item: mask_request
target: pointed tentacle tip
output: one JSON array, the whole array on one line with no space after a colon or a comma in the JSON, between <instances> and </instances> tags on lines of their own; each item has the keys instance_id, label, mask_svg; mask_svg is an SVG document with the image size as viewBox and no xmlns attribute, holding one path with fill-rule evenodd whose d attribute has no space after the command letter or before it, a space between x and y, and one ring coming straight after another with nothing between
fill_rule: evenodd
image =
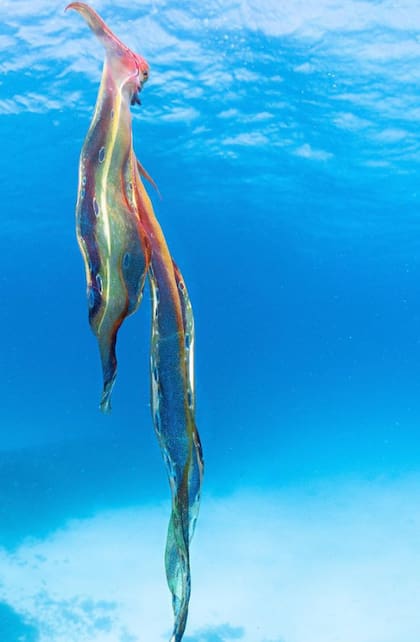
<instances>
[{"instance_id":1,"label":"pointed tentacle tip","mask_svg":"<svg viewBox=\"0 0 420 642\"><path fill-rule=\"evenodd\" d=\"M90 27L93 31L97 30L107 30L105 23L91 6L83 2L79 2L75 1L77 2L72 2L66 6L64 11L73 10L77 11L86 21Z\"/></svg>"},{"instance_id":2,"label":"pointed tentacle tip","mask_svg":"<svg viewBox=\"0 0 420 642\"><path fill-rule=\"evenodd\" d=\"M90 27L95 31L94 27L97 28L98 24L101 28L102 26L106 27L102 20L95 10L87 4L83 2L79 2L75 1L77 2L72 2L67 5L64 10L66 12L69 10L74 10L78 12L87 22Z\"/></svg>"},{"instance_id":3,"label":"pointed tentacle tip","mask_svg":"<svg viewBox=\"0 0 420 642\"><path fill-rule=\"evenodd\" d=\"M85 8L89 8L88 7L85 3L76 2L72 2L67 5L64 10L66 13L69 9L71 10L72 9L78 11L81 9Z\"/></svg>"},{"instance_id":4,"label":"pointed tentacle tip","mask_svg":"<svg viewBox=\"0 0 420 642\"><path fill-rule=\"evenodd\" d=\"M112 409L111 404L111 396L115 381L116 377L116 372L111 380L107 381L104 386L102 395L99 406L100 410L105 414L110 414Z\"/></svg>"},{"instance_id":5,"label":"pointed tentacle tip","mask_svg":"<svg viewBox=\"0 0 420 642\"><path fill-rule=\"evenodd\" d=\"M102 413L107 415L111 414L112 407L111 404L111 400L109 395L103 395L100 402L99 407Z\"/></svg>"}]
</instances>

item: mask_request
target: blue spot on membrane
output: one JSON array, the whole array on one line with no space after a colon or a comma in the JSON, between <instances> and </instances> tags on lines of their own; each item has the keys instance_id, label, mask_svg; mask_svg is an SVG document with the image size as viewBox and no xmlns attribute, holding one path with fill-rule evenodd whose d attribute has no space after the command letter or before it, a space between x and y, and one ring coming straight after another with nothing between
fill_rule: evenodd
<instances>
[{"instance_id":1,"label":"blue spot on membrane","mask_svg":"<svg viewBox=\"0 0 420 642\"><path fill-rule=\"evenodd\" d=\"M187 402L189 407L192 408L193 403L192 394L190 390L188 390L187 395Z\"/></svg>"},{"instance_id":2,"label":"blue spot on membrane","mask_svg":"<svg viewBox=\"0 0 420 642\"><path fill-rule=\"evenodd\" d=\"M104 161L105 155L105 148L103 147L101 147L99 151L98 157L99 163L102 163Z\"/></svg>"},{"instance_id":3,"label":"blue spot on membrane","mask_svg":"<svg viewBox=\"0 0 420 642\"><path fill-rule=\"evenodd\" d=\"M190 336L191 335L187 334L185 336L185 346L187 350L190 348Z\"/></svg>"},{"instance_id":4,"label":"blue spot on membrane","mask_svg":"<svg viewBox=\"0 0 420 642\"><path fill-rule=\"evenodd\" d=\"M156 366L154 366L152 371L153 377L156 382L158 382L159 377L158 376L158 371Z\"/></svg>"},{"instance_id":5,"label":"blue spot on membrane","mask_svg":"<svg viewBox=\"0 0 420 642\"><path fill-rule=\"evenodd\" d=\"M94 307L95 303L95 297L93 288L90 286L89 285L87 292L87 296L89 309L91 309Z\"/></svg>"},{"instance_id":6,"label":"blue spot on membrane","mask_svg":"<svg viewBox=\"0 0 420 642\"><path fill-rule=\"evenodd\" d=\"M82 200L85 196L86 192L87 191L83 188L80 193Z\"/></svg>"},{"instance_id":7,"label":"blue spot on membrane","mask_svg":"<svg viewBox=\"0 0 420 642\"><path fill-rule=\"evenodd\" d=\"M87 181L87 178L85 174L82 178L82 185L85 186Z\"/></svg>"},{"instance_id":8,"label":"blue spot on membrane","mask_svg":"<svg viewBox=\"0 0 420 642\"><path fill-rule=\"evenodd\" d=\"M102 278L100 274L97 274L96 279L97 287L100 294L102 294L103 290L103 283Z\"/></svg>"},{"instance_id":9,"label":"blue spot on membrane","mask_svg":"<svg viewBox=\"0 0 420 642\"><path fill-rule=\"evenodd\" d=\"M97 201L95 197L93 197L93 202L92 200L93 205L93 208L95 216L98 217L99 215L99 206Z\"/></svg>"},{"instance_id":10,"label":"blue spot on membrane","mask_svg":"<svg viewBox=\"0 0 420 642\"><path fill-rule=\"evenodd\" d=\"M159 411L156 411L154 416L155 428L156 432L160 433L161 431L161 417Z\"/></svg>"},{"instance_id":11,"label":"blue spot on membrane","mask_svg":"<svg viewBox=\"0 0 420 642\"><path fill-rule=\"evenodd\" d=\"M129 267L131 258L130 253L128 253L128 252L124 254L123 259L123 266L126 270Z\"/></svg>"},{"instance_id":12,"label":"blue spot on membrane","mask_svg":"<svg viewBox=\"0 0 420 642\"><path fill-rule=\"evenodd\" d=\"M167 468L168 474L172 480L176 483L176 474L173 463L172 462L167 452L163 450L163 457L165 464Z\"/></svg>"}]
</instances>

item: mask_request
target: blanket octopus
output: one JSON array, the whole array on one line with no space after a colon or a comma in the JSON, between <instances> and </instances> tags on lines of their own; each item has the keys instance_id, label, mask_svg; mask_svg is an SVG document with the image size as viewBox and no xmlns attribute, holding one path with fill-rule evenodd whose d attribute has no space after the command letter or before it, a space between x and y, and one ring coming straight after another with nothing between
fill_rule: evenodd
<instances>
[{"instance_id":1,"label":"blanket octopus","mask_svg":"<svg viewBox=\"0 0 420 642\"><path fill-rule=\"evenodd\" d=\"M73 2L67 8L78 12L104 47L105 59L99 91L93 117L80 155L78 196L76 208L76 229L78 242L85 264L89 321L98 343L103 375L103 389L100 407L105 413L111 410L111 395L117 372L116 344L118 331L127 316L133 314L139 307L147 278L150 285L152 304L152 322L150 367L152 419L168 474L172 500L165 555L167 581L172 595L174 622L171 642L181 642L186 625L191 588L189 547L198 513L203 472L202 450L195 420L194 363L194 319L190 300L183 277L172 257L142 179L153 182L136 157L133 147L131 105L140 104L139 95L149 75L148 63L119 40L94 10L85 3Z\"/></svg>"}]
</instances>

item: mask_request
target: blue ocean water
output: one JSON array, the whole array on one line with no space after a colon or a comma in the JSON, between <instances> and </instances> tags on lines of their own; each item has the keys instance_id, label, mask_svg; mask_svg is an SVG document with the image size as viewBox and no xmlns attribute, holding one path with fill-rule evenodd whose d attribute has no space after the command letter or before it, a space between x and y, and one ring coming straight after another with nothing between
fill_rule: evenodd
<instances>
[{"instance_id":1,"label":"blue ocean water","mask_svg":"<svg viewBox=\"0 0 420 642\"><path fill-rule=\"evenodd\" d=\"M149 61L151 72L133 121L136 154L157 183L162 197L149 190L173 255L182 270L192 299L196 326L197 417L206 463L201 511L192 548L192 597L186 642L418 642L420 634L419 595L420 334L419 111L420 10L414 0L316 0L205 0L201 2L95 0L94 6L120 38ZM102 377L96 343L88 325L84 268L75 237L74 221L79 153L91 119L100 78L103 52L80 18L55 0L0 0L0 135L2 347L0 353L0 640L6 642L138 642L169 639L171 628L170 596L164 579L163 554L169 510L169 487L151 422L149 399L150 296L148 291L138 313L126 321L118 337L119 370L110 417L98 412Z\"/></svg>"}]
</instances>

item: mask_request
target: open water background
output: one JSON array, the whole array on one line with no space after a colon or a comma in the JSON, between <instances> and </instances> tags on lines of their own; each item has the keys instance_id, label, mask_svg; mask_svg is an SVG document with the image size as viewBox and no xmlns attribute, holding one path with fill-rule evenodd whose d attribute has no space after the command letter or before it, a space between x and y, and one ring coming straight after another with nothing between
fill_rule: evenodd
<instances>
[{"instance_id":1,"label":"open water background","mask_svg":"<svg viewBox=\"0 0 420 642\"><path fill-rule=\"evenodd\" d=\"M419 478L420 448L420 272L419 145L420 9L415 1L273 0L97 1L94 5L117 35L149 61L151 74L134 117L134 140L138 157L156 181L163 198L151 195L171 250L186 279L194 307L196 326L197 418L207 463L202 508L192 549L193 591L186 642L418 642L420 633ZM119 375L110 418L98 412L101 381L96 344L88 326L83 266L73 230L79 154L95 104L103 53L80 17L55 0L0 0L0 296L0 639L5 642L137 642L168 639L171 627L170 597L164 581L163 554L170 494L150 418L148 367L150 324L149 295L119 333Z\"/></svg>"}]
</instances>

